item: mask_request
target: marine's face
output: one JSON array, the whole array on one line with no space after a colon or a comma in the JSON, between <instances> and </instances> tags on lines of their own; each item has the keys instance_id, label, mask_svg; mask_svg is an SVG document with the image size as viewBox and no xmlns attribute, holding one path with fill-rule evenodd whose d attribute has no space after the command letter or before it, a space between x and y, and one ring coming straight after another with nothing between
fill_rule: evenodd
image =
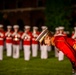
<instances>
[{"instance_id":1,"label":"marine's face","mask_svg":"<svg viewBox=\"0 0 76 75\"><path fill-rule=\"evenodd\" d=\"M33 31L38 31L38 29L33 29Z\"/></svg>"},{"instance_id":2,"label":"marine's face","mask_svg":"<svg viewBox=\"0 0 76 75\"><path fill-rule=\"evenodd\" d=\"M14 31L17 32L18 30L18 28L14 28Z\"/></svg>"},{"instance_id":3,"label":"marine's face","mask_svg":"<svg viewBox=\"0 0 76 75\"><path fill-rule=\"evenodd\" d=\"M51 37L47 35L46 37L45 35L44 42L45 44L49 46L50 44L51 46Z\"/></svg>"},{"instance_id":4,"label":"marine's face","mask_svg":"<svg viewBox=\"0 0 76 75\"><path fill-rule=\"evenodd\" d=\"M65 31L62 29L61 28L60 33L63 33Z\"/></svg>"},{"instance_id":5,"label":"marine's face","mask_svg":"<svg viewBox=\"0 0 76 75\"><path fill-rule=\"evenodd\" d=\"M6 29L9 31L11 31L11 28Z\"/></svg>"},{"instance_id":6,"label":"marine's face","mask_svg":"<svg viewBox=\"0 0 76 75\"><path fill-rule=\"evenodd\" d=\"M24 30L27 32L31 31L30 30L30 28Z\"/></svg>"}]
</instances>

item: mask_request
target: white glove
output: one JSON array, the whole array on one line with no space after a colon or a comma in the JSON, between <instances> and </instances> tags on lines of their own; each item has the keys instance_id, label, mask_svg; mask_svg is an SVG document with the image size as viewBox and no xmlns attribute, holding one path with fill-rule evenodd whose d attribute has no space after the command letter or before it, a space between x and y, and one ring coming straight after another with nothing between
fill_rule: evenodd
<instances>
[{"instance_id":1,"label":"white glove","mask_svg":"<svg viewBox=\"0 0 76 75\"><path fill-rule=\"evenodd\" d=\"M15 32L11 35L14 36L18 33Z\"/></svg>"},{"instance_id":2,"label":"white glove","mask_svg":"<svg viewBox=\"0 0 76 75\"><path fill-rule=\"evenodd\" d=\"M5 36L8 36L9 32L6 32Z\"/></svg>"},{"instance_id":3,"label":"white glove","mask_svg":"<svg viewBox=\"0 0 76 75\"><path fill-rule=\"evenodd\" d=\"M30 37L27 33L26 36L29 40L30 38Z\"/></svg>"},{"instance_id":4,"label":"white glove","mask_svg":"<svg viewBox=\"0 0 76 75\"><path fill-rule=\"evenodd\" d=\"M24 33L21 38L24 39L24 38L26 34Z\"/></svg>"}]
</instances>

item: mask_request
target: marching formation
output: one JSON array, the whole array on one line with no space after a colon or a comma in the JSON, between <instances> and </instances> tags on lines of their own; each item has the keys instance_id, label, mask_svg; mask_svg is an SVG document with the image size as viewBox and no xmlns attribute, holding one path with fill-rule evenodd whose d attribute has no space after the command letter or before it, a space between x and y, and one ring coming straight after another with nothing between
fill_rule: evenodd
<instances>
[{"instance_id":1,"label":"marching formation","mask_svg":"<svg viewBox=\"0 0 76 75\"><path fill-rule=\"evenodd\" d=\"M38 53L38 50L40 50L40 55L41 59L47 59L48 57L48 52L52 50L52 46L47 46L46 44L42 44L37 41L36 40L36 39L40 33L40 31L38 31L38 27L34 26L33 25L32 32L31 32L30 28L32 28L28 25L24 26L24 30L23 32L19 31L19 27L18 25L14 25L13 27L11 25L8 25L7 27L7 31L5 31L3 30L3 26L4 25L0 24L0 60L3 60L3 56L4 46L6 50L6 54L8 57L12 57L11 56L15 59L18 59L20 56L20 50L23 50L24 54L24 60L29 61L30 59L31 53L32 55L32 57L37 57ZM54 38L55 37L59 35L63 36L67 36L68 33L64 31L64 27L62 26L55 28ZM55 57L57 57L59 61L65 60L64 59L64 53L54 46L55 52ZM72 39L76 40L76 27L74 27L74 31L71 37ZM42 31L47 28L48 28L47 26L43 26L41 27ZM13 32L12 29L12 27L13 28Z\"/></svg>"}]
</instances>

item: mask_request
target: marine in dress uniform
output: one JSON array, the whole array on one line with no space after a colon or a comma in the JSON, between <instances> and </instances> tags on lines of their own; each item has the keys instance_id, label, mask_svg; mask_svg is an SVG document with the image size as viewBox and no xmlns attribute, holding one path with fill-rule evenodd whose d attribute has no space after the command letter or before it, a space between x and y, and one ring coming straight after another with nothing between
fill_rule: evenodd
<instances>
[{"instance_id":1,"label":"marine in dress uniform","mask_svg":"<svg viewBox=\"0 0 76 75\"><path fill-rule=\"evenodd\" d=\"M7 56L12 56L12 33L11 29L12 31L12 26L8 25L7 27L7 31L5 33L6 42L6 46Z\"/></svg>"},{"instance_id":2,"label":"marine in dress uniform","mask_svg":"<svg viewBox=\"0 0 76 75\"><path fill-rule=\"evenodd\" d=\"M25 28L24 34L23 32L21 39L22 37L23 43L24 55L24 60L29 61L30 59L31 50L30 49L31 45L32 33L30 31L30 26L27 25L23 28Z\"/></svg>"},{"instance_id":3,"label":"marine in dress uniform","mask_svg":"<svg viewBox=\"0 0 76 75\"><path fill-rule=\"evenodd\" d=\"M3 25L0 24L0 60L3 60L3 50L4 44L5 32L3 30Z\"/></svg>"},{"instance_id":4,"label":"marine in dress uniform","mask_svg":"<svg viewBox=\"0 0 76 75\"><path fill-rule=\"evenodd\" d=\"M62 26L59 27L59 32L58 36L63 36L61 37L67 36L64 32L64 27ZM63 52L59 50L58 57L59 62L60 61L64 60L64 53Z\"/></svg>"},{"instance_id":5,"label":"marine in dress uniform","mask_svg":"<svg viewBox=\"0 0 76 75\"><path fill-rule=\"evenodd\" d=\"M20 50L20 46L19 48L20 44L21 35L20 32L17 30L19 30L19 26L18 25L14 25L14 27L13 25L14 31L12 35L13 39L13 58L19 58L20 54L20 51L19 53Z\"/></svg>"},{"instance_id":6,"label":"marine in dress uniform","mask_svg":"<svg viewBox=\"0 0 76 75\"><path fill-rule=\"evenodd\" d=\"M40 44L41 54L41 59L47 59L48 57L48 50L47 45L43 44ZM48 28L46 27L48 26L42 26L41 29L42 27L42 31Z\"/></svg>"},{"instance_id":7,"label":"marine in dress uniform","mask_svg":"<svg viewBox=\"0 0 76 75\"><path fill-rule=\"evenodd\" d=\"M59 50L58 49L55 45L54 47L55 51L55 57L58 57ZM54 37L58 36L59 32L59 28L57 27L56 26L55 31Z\"/></svg>"},{"instance_id":8,"label":"marine in dress uniform","mask_svg":"<svg viewBox=\"0 0 76 75\"><path fill-rule=\"evenodd\" d=\"M72 65L74 75L76 75L76 45L75 40L72 39L66 36L59 36L53 37L53 36L50 32L48 33L47 34L43 39L44 43L48 45L50 45L51 44L56 46L59 50L63 52L68 59L69 59ZM46 34L41 34L43 35L39 34L42 36L38 36L37 40L36 38L37 42L39 39L39 42L41 42L40 39ZM46 30L46 32L47 32L47 31ZM42 31L42 33L43 33L43 32Z\"/></svg>"},{"instance_id":9,"label":"marine in dress uniform","mask_svg":"<svg viewBox=\"0 0 76 75\"><path fill-rule=\"evenodd\" d=\"M39 42L35 40L38 36L39 34L38 27L34 26L33 28L32 37L32 55L33 57L37 57L38 51L38 46Z\"/></svg>"}]
</instances>

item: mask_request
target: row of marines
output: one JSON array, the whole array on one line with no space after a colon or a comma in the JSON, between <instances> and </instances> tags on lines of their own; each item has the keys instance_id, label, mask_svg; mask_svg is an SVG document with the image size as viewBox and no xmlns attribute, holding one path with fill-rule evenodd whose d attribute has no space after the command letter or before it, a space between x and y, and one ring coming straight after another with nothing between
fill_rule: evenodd
<instances>
[{"instance_id":1,"label":"row of marines","mask_svg":"<svg viewBox=\"0 0 76 75\"><path fill-rule=\"evenodd\" d=\"M23 45L24 59L24 60L28 60L26 61L30 60L30 56L32 51L32 56L35 57L37 57L39 46L40 46L41 55L41 59L47 59L48 57L48 51L52 50L51 49L51 46L48 46L44 44L39 44L39 42L35 40L38 36L40 33L38 30L38 27L36 26L33 27L33 31L31 33L30 28L30 26L28 25L24 26L24 32L20 32L19 30L19 26L18 25L14 25L13 27L14 31L12 31L12 26L8 25L7 27L7 31L5 32L3 29L3 25L0 24L0 60L3 60L3 56L4 44L5 42L6 49L6 53L8 57L12 56L14 56L12 57L16 59L20 57L20 48L21 50ZM62 36L67 36L67 34L68 33L64 32L64 27L62 26L58 27L56 27L55 30L56 30L54 34L54 36L57 36L63 34ZM59 62L60 61L64 60L64 56L63 52L60 51L55 47L54 46L55 50L55 57L58 57ZM72 38L76 40L76 27L74 27L74 31L75 30L72 35ZM41 27L43 31L45 29L48 27L46 26L43 26Z\"/></svg>"}]
</instances>

